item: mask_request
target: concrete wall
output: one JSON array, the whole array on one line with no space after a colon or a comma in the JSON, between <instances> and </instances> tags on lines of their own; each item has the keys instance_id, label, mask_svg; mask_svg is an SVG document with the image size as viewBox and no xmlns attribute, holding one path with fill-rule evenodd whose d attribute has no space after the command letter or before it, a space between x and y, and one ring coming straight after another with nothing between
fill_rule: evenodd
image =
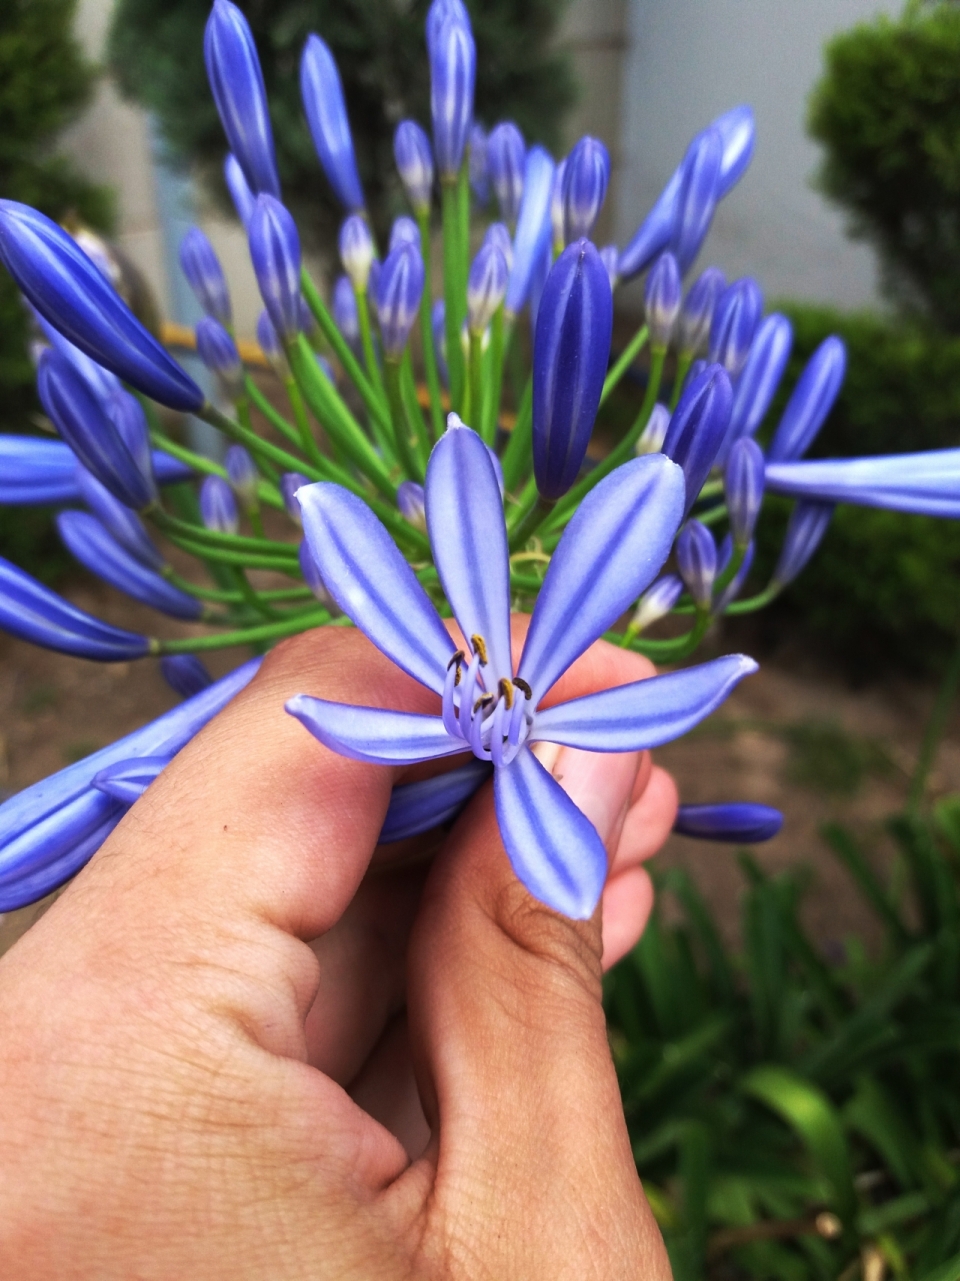
<instances>
[{"instance_id":1,"label":"concrete wall","mask_svg":"<svg viewBox=\"0 0 960 1281\"><path fill-rule=\"evenodd\" d=\"M882 12L899 12L898 0L628 0L627 45L623 70L622 173L616 200L616 234L621 245L630 237L681 157L691 136L714 116L740 102L752 103L758 120L757 151L748 174L720 208L703 258L717 263L731 275L756 274L769 298L789 296L857 307L876 299L876 267L872 251L845 238L842 216L810 186L820 151L804 134L806 99L822 68L822 45L832 34Z\"/></svg>"}]
</instances>

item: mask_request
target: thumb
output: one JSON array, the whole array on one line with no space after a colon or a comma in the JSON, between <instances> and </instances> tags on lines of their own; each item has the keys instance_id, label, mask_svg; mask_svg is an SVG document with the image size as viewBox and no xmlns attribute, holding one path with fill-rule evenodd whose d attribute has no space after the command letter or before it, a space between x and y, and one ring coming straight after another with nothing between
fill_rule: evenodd
<instances>
[{"instance_id":1,"label":"thumb","mask_svg":"<svg viewBox=\"0 0 960 1281\"><path fill-rule=\"evenodd\" d=\"M590 921L572 921L543 906L524 889L510 867L497 828L491 788L487 787L457 825L432 871L410 948L408 1002L412 1043L425 1110L435 1136L429 1153L437 1165L431 1208L444 1217L444 1238L467 1253L482 1247L486 1275L560 1278L619 1277L670 1278L663 1244L636 1175L601 1003L601 926L599 910ZM609 849L615 849L641 759L639 755L605 756L538 745L539 758L592 821Z\"/></svg>"}]
</instances>

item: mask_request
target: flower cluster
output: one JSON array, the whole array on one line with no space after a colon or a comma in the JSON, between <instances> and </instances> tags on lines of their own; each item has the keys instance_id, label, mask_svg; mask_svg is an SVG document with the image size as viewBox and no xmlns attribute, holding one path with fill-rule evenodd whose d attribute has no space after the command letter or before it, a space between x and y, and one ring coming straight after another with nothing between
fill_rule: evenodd
<instances>
[{"instance_id":1,"label":"flower cluster","mask_svg":"<svg viewBox=\"0 0 960 1281\"><path fill-rule=\"evenodd\" d=\"M207 650L263 646L312 627L350 620L439 699L435 717L294 698L288 708L327 746L366 761L395 764L468 754L469 763L395 790L381 839L398 840L450 819L491 772L502 836L519 877L547 904L578 917L594 910L606 865L596 832L537 761L540 740L602 751L636 750L673 739L710 712L754 664L737 655L560 705L546 696L567 667L599 636L669 663L692 654L717 616L761 608L792 580L816 551L836 503L851 502L951 517L960 514L960 450L855 460L804 461L844 380L844 345L830 337L809 361L776 424L766 423L791 351L790 321L765 311L759 283L708 267L686 286L719 204L745 172L754 150L754 115L745 105L724 113L697 135L625 249L591 240L606 198L611 162L602 140L583 137L559 163L508 120L486 132L474 115L475 43L462 0L433 0L426 27L431 83L430 133L414 119L397 125L393 154L409 207L381 248L367 215L337 61L320 35L309 36L300 64L303 107L321 168L345 212L337 247L343 270L326 301L303 265L297 226L283 202L263 78L247 20L230 0L215 0L203 40L207 72L228 148L224 168L264 304L256 339L279 384L270 396L240 355L226 277L204 232L194 227L181 243L181 267L203 309L195 346L219 387L215 405L122 301L108 266L38 211L0 200L0 256L35 319L38 393L58 439L0 436L0 502L57 504L59 535L78 561L116 589L170 617L206 623L207 632L184 639L138 635L101 622L0 560L0 626L26 641L101 662L155 657L183 703L163 719L0 805L0 911L32 901L75 873L175 752L253 675L255 660L214 684L197 655ZM779 819L761 806L683 807L677 827L688 834L747 841L770 837ZM744 598L765 492L797 500L772 582ZM607 400L647 347L646 396L631 426L606 455L589 452ZM182 446L156 407L200 415L230 442L222 464ZM611 363L614 290L645 272L645 323ZM522 655L510 653L510 609L533 614ZM649 639L647 629L671 613L682 623L672 639ZM523 362L527 313L533 358L527 382L504 374ZM196 573L179 573L163 551L171 546L196 559ZM435 281L430 245L440 233L443 281Z\"/></svg>"}]
</instances>

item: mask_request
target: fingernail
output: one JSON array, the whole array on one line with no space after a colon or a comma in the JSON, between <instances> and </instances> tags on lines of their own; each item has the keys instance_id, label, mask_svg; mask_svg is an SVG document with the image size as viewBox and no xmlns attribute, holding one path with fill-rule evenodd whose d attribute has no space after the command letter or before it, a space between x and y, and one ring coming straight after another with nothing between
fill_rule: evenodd
<instances>
[{"instance_id":1,"label":"fingernail","mask_svg":"<svg viewBox=\"0 0 960 1281\"><path fill-rule=\"evenodd\" d=\"M536 755L578 807L594 825L604 843L608 843L624 819L629 803L633 786L643 753L600 754L567 747L558 748L554 745L541 743L533 748Z\"/></svg>"}]
</instances>

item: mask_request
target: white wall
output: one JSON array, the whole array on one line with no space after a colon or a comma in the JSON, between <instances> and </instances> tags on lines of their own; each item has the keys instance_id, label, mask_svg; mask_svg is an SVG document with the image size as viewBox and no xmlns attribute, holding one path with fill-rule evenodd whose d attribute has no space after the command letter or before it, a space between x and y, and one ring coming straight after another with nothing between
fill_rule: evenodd
<instances>
[{"instance_id":1,"label":"white wall","mask_svg":"<svg viewBox=\"0 0 960 1281\"><path fill-rule=\"evenodd\" d=\"M842 215L810 187L820 150L804 133L807 96L822 70L822 45L832 34L881 12L899 12L898 0L628 0L627 45L623 75L622 165L615 217L617 240L622 245L629 239L683 154L690 137L718 113L744 100L754 107L758 122L757 151L747 175L719 209L702 259L718 263L731 277L750 272L758 278L767 296L829 301L849 308L876 300L876 268L872 251L845 238Z\"/></svg>"}]
</instances>

